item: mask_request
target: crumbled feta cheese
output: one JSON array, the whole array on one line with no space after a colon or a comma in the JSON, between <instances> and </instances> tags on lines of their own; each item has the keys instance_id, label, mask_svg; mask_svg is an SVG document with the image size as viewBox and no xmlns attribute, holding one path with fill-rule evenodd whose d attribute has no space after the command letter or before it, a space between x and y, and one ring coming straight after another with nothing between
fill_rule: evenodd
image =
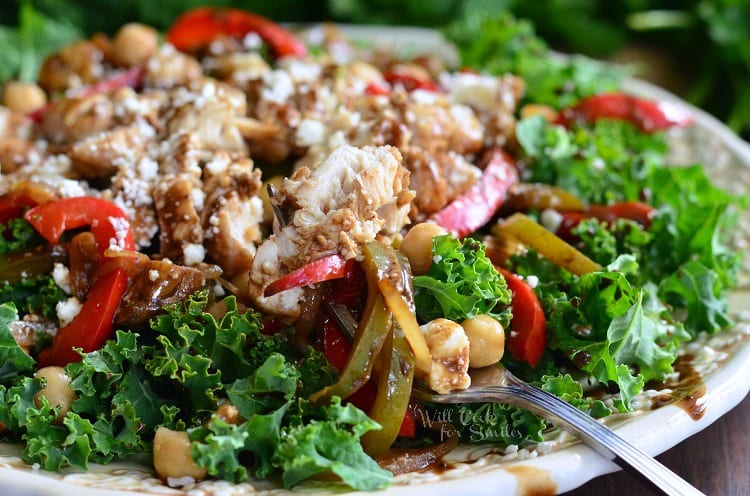
<instances>
[{"instance_id":1,"label":"crumbled feta cheese","mask_svg":"<svg viewBox=\"0 0 750 496\"><path fill-rule=\"evenodd\" d=\"M138 163L137 167L140 178L146 181L150 181L156 179L158 176L158 163L154 160L148 157L143 157Z\"/></svg>"},{"instance_id":2,"label":"crumbled feta cheese","mask_svg":"<svg viewBox=\"0 0 750 496\"><path fill-rule=\"evenodd\" d=\"M296 130L295 139L297 146L306 147L324 143L326 129L324 124L320 121L315 119L304 119L299 124Z\"/></svg>"},{"instance_id":3,"label":"crumbled feta cheese","mask_svg":"<svg viewBox=\"0 0 750 496\"><path fill-rule=\"evenodd\" d=\"M525 278L525 279L527 283L532 289L537 287L539 283L539 279L536 275L530 275Z\"/></svg>"},{"instance_id":4,"label":"crumbled feta cheese","mask_svg":"<svg viewBox=\"0 0 750 496\"><path fill-rule=\"evenodd\" d=\"M189 266L198 264L204 261L205 255L205 248L200 244L187 244L183 247L184 259L185 265Z\"/></svg>"},{"instance_id":5,"label":"crumbled feta cheese","mask_svg":"<svg viewBox=\"0 0 750 496\"><path fill-rule=\"evenodd\" d=\"M548 230L553 233L557 231L559 227L563 220L562 215L558 212L554 210L550 209L546 209L541 213L540 218L541 224Z\"/></svg>"},{"instance_id":6,"label":"crumbled feta cheese","mask_svg":"<svg viewBox=\"0 0 750 496\"><path fill-rule=\"evenodd\" d=\"M299 59L290 57L285 57L279 61L279 65L287 71L293 81L297 83L304 82L312 82L319 78L321 70L321 65L319 64L305 62Z\"/></svg>"},{"instance_id":7,"label":"crumbled feta cheese","mask_svg":"<svg viewBox=\"0 0 750 496\"><path fill-rule=\"evenodd\" d=\"M58 302L56 306L56 312L60 323L60 327L63 327L70 323L79 313L82 307L82 303L74 296Z\"/></svg>"},{"instance_id":8,"label":"crumbled feta cheese","mask_svg":"<svg viewBox=\"0 0 750 496\"><path fill-rule=\"evenodd\" d=\"M278 103L285 103L294 93L295 89L291 78L287 72L282 70L275 70L264 73L263 78L264 87L262 91L262 97L267 100Z\"/></svg>"},{"instance_id":9,"label":"crumbled feta cheese","mask_svg":"<svg viewBox=\"0 0 750 496\"><path fill-rule=\"evenodd\" d=\"M70 283L70 272L68 268L61 263L55 263L52 275L54 280L58 287L59 287L68 294L72 294L72 291Z\"/></svg>"},{"instance_id":10,"label":"crumbled feta cheese","mask_svg":"<svg viewBox=\"0 0 750 496\"><path fill-rule=\"evenodd\" d=\"M110 249L118 250L122 250L126 248L126 241L128 234L130 231L130 224L127 219L120 217L109 217L108 219L112 226L115 232L115 238L110 240Z\"/></svg>"}]
</instances>

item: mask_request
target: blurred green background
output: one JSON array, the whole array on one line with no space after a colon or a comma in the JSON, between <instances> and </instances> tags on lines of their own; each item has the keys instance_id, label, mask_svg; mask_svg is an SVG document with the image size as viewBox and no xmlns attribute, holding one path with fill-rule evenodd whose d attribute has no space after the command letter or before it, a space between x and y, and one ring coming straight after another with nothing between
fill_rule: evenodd
<instances>
[{"instance_id":1,"label":"blurred green background","mask_svg":"<svg viewBox=\"0 0 750 496\"><path fill-rule=\"evenodd\" d=\"M552 48L566 52L577 52L599 58L636 63L638 75L654 81L714 114L746 138L750 138L750 0L535 0L243 0L80 0L73 2L62 0L4 0L0 15L0 80L16 77L31 79L35 73L35 61L53 45L82 34L87 35L97 32L114 33L123 22L141 21L165 30L180 12L199 5L231 5L260 13L277 20L289 22L311 22L329 20L342 22L417 25L441 29L468 16L492 16L504 10L532 22L537 32Z\"/></svg>"}]
</instances>

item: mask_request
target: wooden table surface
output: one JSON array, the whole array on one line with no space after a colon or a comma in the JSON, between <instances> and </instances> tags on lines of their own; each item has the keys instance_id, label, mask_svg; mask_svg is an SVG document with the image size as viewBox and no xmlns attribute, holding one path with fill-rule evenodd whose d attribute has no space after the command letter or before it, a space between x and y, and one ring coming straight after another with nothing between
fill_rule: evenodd
<instances>
[{"instance_id":1,"label":"wooden table surface","mask_svg":"<svg viewBox=\"0 0 750 496\"><path fill-rule=\"evenodd\" d=\"M657 457L657 459L709 496L750 496L750 395L736 407L703 431L691 437ZM599 496L603 495L636 496L651 494L649 490L633 478L620 471L594 479L582 487L567 493L563 496Z\"/></svg>"}]
</instances>

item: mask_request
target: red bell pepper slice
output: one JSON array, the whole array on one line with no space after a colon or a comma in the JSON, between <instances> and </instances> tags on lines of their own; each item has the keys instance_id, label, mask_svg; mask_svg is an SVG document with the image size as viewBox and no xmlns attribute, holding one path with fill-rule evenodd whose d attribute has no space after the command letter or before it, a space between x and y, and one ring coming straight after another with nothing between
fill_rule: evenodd
<instances>
[{"instance_id":1,"label":"red bell pepper slice","mask_svg":"<svg viewBox=\"0 0 750 496\"><path fill-rule=\"evenodd\" d=\"M349 267L354 264L354 260L346 260L339 254L334 254L319 259L309 263L281 277L268 285L264 291L264 296L268 297L282 291L330 280L344 277Z\"/></svg>"},{"instance_id":2,"label":"red bell pepper slice","mask_svg":"<svg viewBox=\"0 0 750 496\"><path fill-rule=\"evenodd\" d=\"M390 95L391 91L388 87L382 84L376 83L369 83L365 88L364 92L368 95L373 96L386 96Z\"/></svg>"},{"instance_id":3,"label":"red bell pepper slice","mask_svg":"<svg viewBox=\"0 0 750 496\"><path fill-rule=\"evenodd\" d=\"M541 358L545 349L547 341L546 320L540 301L531 287L521 278L505 269L496 267L504 277L512 294L511 307L513 315L510 325L511 331L507 339L506 347L514 359L525 362L535 368Z\"/></svg>"},{"instance_id":4,"label":"red bell pepper slice","mask_svg":"<svg viewBox=\"0 0 750 496\"><path fill-rule=\"evenodd\" d=\"M73 97L85 97L103 93L107 93L125 87L136 88L141 85L145 71L140 67L133 67L101 81L95 84L71 92L68 96ZM55 103L54 101L26 115L36 123L41 123L45 112Z\"/></svg>"},{"instance_id":5,"label":"red bell pepper slice","mask_svg":"<svg viewBox=\"0 0 750 496\"><path fill-rule=\"evenodd\" d=\"M168 31L165 39L181 52L194 53L208 46L221 35L237 39L241 39L250 33L256 33L269 47L273 54L277 58L288 56L303 58L307 55L307 49L304 43L280 25L260 15L233 8L199 7L188 11L179 16Z\"/></svg>"},{"instance_id":6,"label":"red bell pepper slice","mask_svg":"<svg viewBox=\"0 0 750 496\"><path fill-rule=\"evenodd\" d=\"M134 250L135 246L127 217L119 207L107 201L91 197L73 197L54 201L39 205L27 211L24 217L48 242L57 244L65 230L89 227L97 244L98 266L95 279L79 314L67 325L60 329L53 339L52 346L42 351L39 356L40 366L65 364L80 360L80 356L73 348L82 348L84 352L90 352L100 348L112 335L114 315L128 286L128 271L121 260L107 260L103 254L112 244L124 250Z\"/></svg>"},{"instance_id":7,"label":"red bell pepper slice","mask_svg":"<svg viewBox=\"0 0 750 496\"><path fill-rule=\"evenodd\" d=\"M501 149L492 149L490 160L478 182L471 187L468 191L432 216L431 220L459 237L464 237L474 232L487 223L495 214L507 197L510 186L518 182L519 178L513 159Z\"/></svg>"},{"instance_id":8,"label":"red bell pepper slice","mask_svg":"<svg viewBox=\"0 0 750 496\"><path fill-rule=\"evenodd\" d=\"M112 203L105 200L91 197L73 197L59 200L37 206L27 211L24 217L47 241L54 244L58 243L63 233L67 230L85 227L90 227L96 241L100 260L103 256L105 251L112 245L124 250L135 250L135 245L128 219L121 209Z\"/></svg>"},{"instance_id":9,"label":"red bell pepper slice","mask_svg":"<svg viewBox=\"0 0 750 496\"><path fill-rule=\"evenodd\" d=\"M128 286L128 275L123 269L116 269L102 275L94 282L78 315L67 325L60 329L54 337L51 346L41 351L38 358L39 367L43 367L52 365L63 366L69 363L81 361L81 357L73 348L82 348L83 352L92 352L102 347L112 334L115 313Z\"/></svg>"},{"instance_id":10,"label":"red bell pepper slice","mask_svg":"<svg viewBox=\"0 0 750 496\"><path fill-rule=\"evenodd\" d=\"M685 126L692 123L692 115L686 107L678 103L659 101L654 101L622 93L605 93L585 98L574 105L559 112L557 123L567 127L577 122L592 123L602 118L622 120L629 122L645 134L660 131L676 126Z\"/></svg>"},{"instance_id":11,"label":"red bell pepper slice","mask_svg":"<svg viewBox=\"0 0 750 496\"><path fill-rule=\"evenodd\" d=\"M558 213L563 217L555 233L560 237L569 241L576 238L571 232L583 219L595 218L612 226L619 219L627 219L638 223L646 229L650 227L654 215L656 211L652 206L641 202L629 201L615 203L610 205L591 205L580 211L559 211Z\"/></svg>"},{"instance_id":12,"label":"red bell pepper slice","mask_svg":"<svg viewBox=\"0 0 750 496\"><path fill-rule=\"evenodd\" d=\"M27 209L37 206L37 201L22 193L11 192L0 196L0 224L7 224L9 220L21 217Z\"/></svg>"},{"instance_id":13,"label":"red bell pepper slice","mask_svg":"<svg viewBox=\"0 0 750 496\"><path fill-rule=\"evenodd\" d=\"M438 91L438 86L433 82L427 79L421 78L402 70L396 69L385 71L383 74L384 79L393 86L399 84L400 84L409 92L419 89L434 92Z\"/></svg>"}]
</instances>

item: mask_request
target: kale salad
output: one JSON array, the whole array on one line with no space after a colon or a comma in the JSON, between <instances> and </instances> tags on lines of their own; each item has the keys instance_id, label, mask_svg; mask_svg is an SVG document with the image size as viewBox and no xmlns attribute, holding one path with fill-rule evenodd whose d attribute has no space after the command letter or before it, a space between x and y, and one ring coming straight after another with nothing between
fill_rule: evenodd
<instances>
[{"instance_id":1,"label":"kale salad","mask_svg":"<svg viewBox=\"0 0 750 496\"><path fill-rule=\"evenodd\" d=\"M265 480L287 488L323 483L361 491L387 488L398 474L429 469L458 444L482 443L500 448L535 446L553 426L529 412L504 404L439 405L417 401L411 391L416 382L441 394L464 389L506 368L597 418L633 411L638 394L675 376L679 350L688 342L732 327L726 295L737 283L741 258L728 242L744 200L714 186L701 164L671 168L667 135L693 123L689 110L677 104L648 100L621 92L624 71L580 57L556 58L528 23L506 16L468 16L443 31L460 53L460 68L449 66L439 54L407 57L350 41L334 26L317 26L296 34L265 18L241 10L204 7L186 11L165 34L143 24L129 23L113 35L72 40L44 60L34 82L5 81L0 121L0 440L21 445L23 462L45 470L78 469L147 455L158 478L171 487L192 488L207 478L238 482ZM32 8L25 13L29 40L43 20Z\"/></svg>"}]
</instances>

